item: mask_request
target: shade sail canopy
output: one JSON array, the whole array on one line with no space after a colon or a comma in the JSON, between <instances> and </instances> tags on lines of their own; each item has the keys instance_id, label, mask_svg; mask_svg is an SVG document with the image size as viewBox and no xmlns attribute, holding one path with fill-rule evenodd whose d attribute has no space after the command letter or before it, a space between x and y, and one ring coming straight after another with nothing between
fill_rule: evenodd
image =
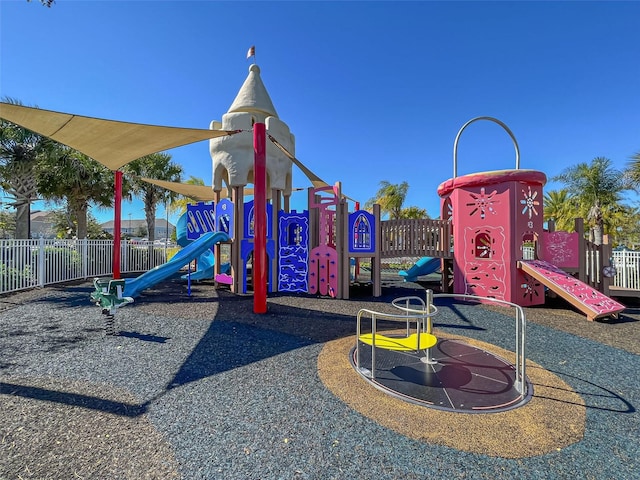
<instances>
[{"instance_id":1,"label":"shade sail canopy","mask_svg":"<svg viewBox=\"0 0 640 480\"><path fill-rule=\"evenodd\" d=\"M268 137L276 147L282 151L305 175L315 188L328 187L331 186L328 184L315 174L293 155L272 136L268 134Z\"/></svg>"},{"instance_id":2,"label":"shade sail canopy","mask_svg":"<svg viewBox=\"0 0 640 480\"><path fill-rule=\"evenodd\" d=\"M142 180L146 182L172 191L197 201L208 202L214 201L214 191L211 186L196 185L184 183L159 180L143 177L138 177ZM244 195L253 195L253 189L244 188ZM229 196L227 190L223 189L220 195L221 198L226 198Z\"/></svg>"},{"instance_id":3,"label":"shade sail canopy","mask_svg":"<svg viewBox=\"0 0 640 480\"><path fill-rule=\"evenodd\" d=\"M330 185L323 180L314 173L309 169L299 160L293 155L283 146L271 135L268 135L268 138L301 170L312 184L314 188L330 187ZM343 197L352 201L357 203L357 201L348 196L342 194Z\"/></svg>"},{"instance_id":4,"label":"shade sail canopy","mask_svg":"<svg viewBox=\"0 0 640 480\"><path fill-rule=\"evenodd\" d=\"M138 177L142 180L148 183L161 187L197 201L210 202L214 200L214 192L211 186L197 185L159 180L143 177Z\"/></svg>"},{"instance_id":5,"label":"shade sail canopy","mask_svg":"<svg viewBox=\"0 0 640 480\"><path fill-rule=\"evenodd\" d=\"M140 157L199 141L237 133L239 131L229 131L158 126L102 119L52 111L0 102L0 117L27 129L66 145L85 154L114 171Z\"/></svg>"}]
</instances>

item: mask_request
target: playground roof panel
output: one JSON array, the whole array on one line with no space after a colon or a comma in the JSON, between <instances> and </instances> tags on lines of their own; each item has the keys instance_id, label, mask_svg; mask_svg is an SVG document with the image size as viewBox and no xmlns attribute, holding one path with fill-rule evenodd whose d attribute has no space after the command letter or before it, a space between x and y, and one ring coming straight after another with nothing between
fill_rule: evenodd
<instances>
[{"instance_id":1,"label":"playground roof panel","mask_svg":"<svg viewBox=\"0 0 640 480\"><path fill-rule=\"evenodd\" d=\"M6 120L75 149L85 154L114 171L134 160L143 156L203 140L238 133L234 131L212 130L159 126L117 121L83 116L0 102L0 118Z\"/></svg>"},{"instance_id":2,"label":"playground roof panel","mask_svg":"<svg viewBox=\"0 0 640 480\"><path fill-rule=\"evenodd\" d=\"M547 180L546 175L542 172L534 170L522 169L516 169L512 170L502 170L479 172L453 178L441 183L437 189L438 195L442 197L447 195L457 188L470 188L480 186L496 185L505 182L518 182L534 184L545 185Z\"/></svg>"}]
</instances>

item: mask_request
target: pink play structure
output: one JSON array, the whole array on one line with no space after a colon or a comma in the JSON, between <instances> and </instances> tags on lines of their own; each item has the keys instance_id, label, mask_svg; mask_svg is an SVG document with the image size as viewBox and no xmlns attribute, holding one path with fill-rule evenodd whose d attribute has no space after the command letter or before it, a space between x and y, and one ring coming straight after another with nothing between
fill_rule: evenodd
<instances>
[{"instance_id":1,"label":"pink play structure","mask_svg":"<svg viewBox=\"0 0 640 480\"><path fill-rule=\"evenodd\" d=\"M543 187L546 182L546 174L533 170L520 170L519 165L519 149L514 136L505 124L491 117L478 117L466 123L459 132L454 143L454 176L438 187L443 218L451 218L454 242L453 269L453 289L454 293L491 297L525 306L539 305L545 302L545 286L585 313L590 320L604 316L615 315L626 308L558 267L575 267L579 253L579 236L561 232L545 233L543 229ZM516 152L516 169L476 173L457 177L457 147L460 136L466 127L478 120L488 120L496 122L505 129L512 139Z\"/></svg>"}]
</instances>

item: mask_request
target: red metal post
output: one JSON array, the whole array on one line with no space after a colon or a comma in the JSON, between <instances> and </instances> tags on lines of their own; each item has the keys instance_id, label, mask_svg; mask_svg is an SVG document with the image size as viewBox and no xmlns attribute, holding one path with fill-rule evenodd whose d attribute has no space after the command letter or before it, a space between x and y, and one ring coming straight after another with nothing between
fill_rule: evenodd
<instances>
[{"instance_id":1,"label":"red metal post","mask_svg":"<svg viewBox=\"0 0 640 480\"><path fill-rule=\"evenodd\" d=\"M120 265L121 245L121 212L122 190L122 183L123 173L119 170L115 172L114 201L114 222L112 272L114 279L120 279L121 277Z\"/></svg>"},{"instance_id":2,"label":"red metal post","mask_svg":"<svg viewBox=\"0 0 640 480\"><path fill-rule=\"evenodd\" d=\"M268 269L267 265L266 244L267 221L266 214L266 189L267 185L266 172L266 127L264 123L255 123L253 128L254 138L254 248L253 269L254 313L267 313L267 277Z\"/></svg>"}]
</instances>

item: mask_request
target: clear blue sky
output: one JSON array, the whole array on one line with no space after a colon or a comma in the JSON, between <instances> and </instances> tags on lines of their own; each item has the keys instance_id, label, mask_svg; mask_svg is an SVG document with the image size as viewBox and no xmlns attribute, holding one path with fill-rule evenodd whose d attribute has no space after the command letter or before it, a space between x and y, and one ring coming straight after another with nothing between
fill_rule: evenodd
<instances>
[{"instance_id":1,"label":"clear blue sky","mask_svg":"<svg viewBox=\"0 0 640 480\"><path fill-rule=\"evenodd\" d=\"M227 111L248 73L247 49L254 44L263 81L281 118L296 136L296 156L329 184L341 180L345 194L364 203L375 194L381 181L410 183L406 204L425 208L432 217L440 215L436 186L453 176L453 140L464 123L477 116L493 116L506 123L516 136L521 150L521 167L544 171L550 179L568 167L604 155L622 170L640 146L640 2L371 2L57 1L51 9L26 0L0 1L0 94L47 109L118 120L205 129ZM515 167L514 146L505 132L493 122L476 122L463 132L458 149L458 174ZM211 163L207 141L170 151L187 176L199 176L211 185ZM141 203L123 204L123 218L143 218ZM294 187L307 187L310 183L294 168ZM92 210L101 221L112 219L112 212ZM560 188L551 181L546 189ZM627 202L637 206L637 196Z\"/></svg>"}]
</instances>

